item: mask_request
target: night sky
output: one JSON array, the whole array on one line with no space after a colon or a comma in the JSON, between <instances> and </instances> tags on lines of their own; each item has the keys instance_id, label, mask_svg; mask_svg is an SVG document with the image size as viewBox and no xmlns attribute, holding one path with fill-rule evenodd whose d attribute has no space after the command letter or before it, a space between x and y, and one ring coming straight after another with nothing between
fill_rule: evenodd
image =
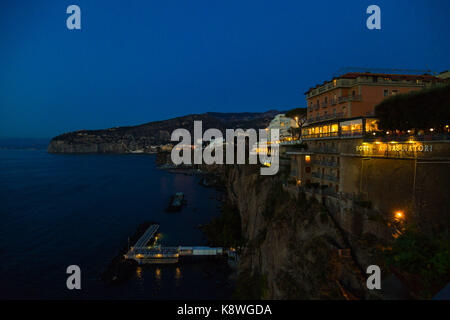
<instances>
[{"instance_id":1,"label":"night sky","mask_svg":"<svg viewBox=\"0 0 450 320\"><path fill-rule=\"evenodd\" d=\"M305 105L304 92L310 87L329 79L341 68L355 66L379 68L428 69L439 72L450 68L450 0L410 0L276 1L159 0L139 1L86 1L80 0L62 1L0 1L0 137L51 137L64 132L82 129L94 129L137 124L189 114L211 111L224 112L258 112L273 109L285 110ZM66 25L66 7L74 3L81 8L81 30L67 30ZM366 29L366 8L372 4L380 5L382 30Z\"/></svg>"}]
</instances>

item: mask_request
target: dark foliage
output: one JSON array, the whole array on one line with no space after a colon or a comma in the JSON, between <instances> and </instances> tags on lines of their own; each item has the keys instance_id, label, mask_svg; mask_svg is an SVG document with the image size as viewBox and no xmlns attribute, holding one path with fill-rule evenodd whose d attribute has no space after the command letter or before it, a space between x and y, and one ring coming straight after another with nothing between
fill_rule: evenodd
<instances>
[{"instance_id":1,"label":"dark foliage","mask_svg":"<svg viewBox=\"0 0 450 320\"><path fill-rule=\"evenodd\" d=\"M426 298L430 298L430 296L436 292L432 289L446 283L450 280L450 243L448 238L434 235L429 235L413 229L408 229L393 242L392 249L385 252L387 265L407 273L418 276L422 290L418 294Z\"/></svg>"},{"instance_id":2,"label":"dark foliage","mask_svg":"<svg viewBox=\"0 0 450 320\"><path fill-rule=\"evenodd\" d=\"M425 129L434 128L438 132L444 128L448 124L450 117L450 86L443 86L419 91L414 91L407 94L403 94L390 97L384 100L375 107L375 114L379 120L379 128L382 130L398 130L405 131L409 129Z\"/></svg>"},{"instance_id":3,"label":"dark foliage","mask_svg":"<svg viewBox=\"0 0 450 320\"><path fill-rule=\"evenodd\" d=\"M241 231L241 220L238 209L237 207L229 203L225 203L222 209L222 212L220 216L212 219L212 221L203 228L203 230L210 244L214 246L228 247L232 247L236 248L242 246L244 242Z\"/></svg>"},{"instance_id":4,"label":"dark foliage","mask_svg":"<svg viewBox=\"0 0 450 320\"><path fill-rule=\"evenodd\" d=\"M303 116L305 116L307 111L307 108L297 108L290 110L285 113L285 115L286 117L295 118L296 116L300 118Z\"/></svg>"}]
</instances>

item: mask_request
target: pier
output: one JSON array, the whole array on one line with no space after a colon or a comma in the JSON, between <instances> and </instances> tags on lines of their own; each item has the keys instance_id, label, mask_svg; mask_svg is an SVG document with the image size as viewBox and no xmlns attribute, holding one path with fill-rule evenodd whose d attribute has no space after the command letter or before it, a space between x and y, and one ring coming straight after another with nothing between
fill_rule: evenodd
<instances>
[{"instance_id":1,"label":"pier","mask_svg":"<svg viewBox=\"0 0 450 320\"><path fill-rule=\"evenodd\" d=\"M159 228L159 225L150 225L143 235L138 240L134 246L130 248L124 256L125 259L136 261L139 264L146 264L177 263L181 257L205 257L220 256L224 254L223 248L208 247L200 246L185 246L163 247L154 244L149 246L148 243L154 238L156 233Z\"/></svg>"}]
</instances>

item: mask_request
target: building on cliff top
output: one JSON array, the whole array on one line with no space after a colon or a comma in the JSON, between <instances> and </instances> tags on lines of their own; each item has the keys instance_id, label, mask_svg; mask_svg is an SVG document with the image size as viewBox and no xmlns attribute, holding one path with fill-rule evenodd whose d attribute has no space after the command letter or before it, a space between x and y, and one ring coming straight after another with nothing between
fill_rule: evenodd
<instances>
[{"instance_id":1,"label":"building on cliff top","mask_svg":"<svg viewBox=\"0 0 450 320\"><path fill-rule=\"evenodd\" d=\"M450 147L449 126L445 135L434 135L430 132L422 132L413 136L406 134L400 138L389 132L380 133L374 113L375 106L387 97L446 83L445 79L429 75L402 75L371 73L347 73L308 90L305 94L308 106L306 123L302 126L301 145L285 149L290 159L291 181L295 188L302 188L307 194L329 204L341 216L336 218L347 231L355 227L355 220L345 213L362 204L366 209L391 214L400 211L405 218L412 212L419 212L428 217L439 214L438 211L448 207L450 200L448 192L450 177Z\"/></svg>"}]
</instances>

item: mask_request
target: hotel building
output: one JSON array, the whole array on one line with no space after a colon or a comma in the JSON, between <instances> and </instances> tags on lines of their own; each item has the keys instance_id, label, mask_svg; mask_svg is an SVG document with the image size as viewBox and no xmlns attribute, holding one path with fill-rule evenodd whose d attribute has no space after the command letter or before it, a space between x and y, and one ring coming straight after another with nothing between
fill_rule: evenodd
<instances>
[{"instance_id":1,"label":"hotel building","mask_svg":"<svg viewBox=\"0 0 450 320\"><path fill-rule=\"evenodd\" d=\"M374 111L376 105L387 97L437 85L446 80L429 75L404 75L369 73L347 73L309 89L306 93L307 107L307 120L302 129L302 145L286 151L291 160L291 177L295 179L296 185L301 187L309 194L322 201L332 202L343 215L346 209L352 209L356 203L370 202L370 208L383 212L410 211L417 209L416 193L429 185L436 202L449 200L448 194L440 194L439 185L446 187L450 179L448 137L435 137L425 133L421 137L404 136L401 141L393 141L389 132L381 133L378 129ZM430 180L426 177L428 171L441 176ZM432 169L427 163L436 162Z\"/></svg>"}]
</instances>

